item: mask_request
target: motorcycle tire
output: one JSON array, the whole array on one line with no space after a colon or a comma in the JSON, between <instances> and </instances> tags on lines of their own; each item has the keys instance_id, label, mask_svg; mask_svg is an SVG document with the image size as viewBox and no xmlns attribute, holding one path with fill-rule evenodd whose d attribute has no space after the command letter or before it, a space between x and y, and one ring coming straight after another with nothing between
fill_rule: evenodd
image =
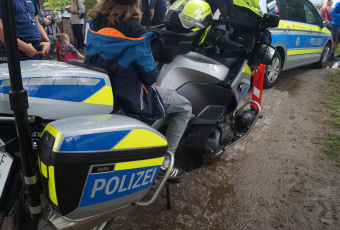
<instances>
[{"instance_id":1,"label":"motorcycle tire","mask_svg":"<svg viewBox=\"0 0 340 230\"><path fill-rule=\"evenodd\" d=\"M31 217L30 212L28 208L28 201L27 197L24 192L22 192L19 197L13 209L13 212L10 217L10 229L15 230L45 230L50 228L47 228L47 224L43 219L39 220L39 222L37 226L35 226ZM91 228L91 230L108 230L112 224L114 220L114 217L98 226Z\"/></svg>"},{"instance_id":2,"label":"motorcycle tire","mask_svg":"<svg viewBox=\"0 0 340 230\"><path fill-rule=\"evenodd\" d=\"M267 89L273 87L275 84L281 71L282 65L282 60L280 54L277 52L276 52L271 65L266 65L265 70L263 87Z\"/></svg>"},{"instance_id":3,"label":"motorcycle tire","mask_svg":"<svg viewBox=\"0 0 340 230\"><path fill-rule=\"evenodd\" d=\"M329 57L330 57L331 52L331 48L332 48L330 43L327 43L323 50L322 54L319 61L313 65L317 68L323 68L327 67Z\"/></svg>"},{"instance_id":4,"label":"motorcycle tire","mask_svg":"<svg viewBox=\"0 0 340 230\"><path fill-rule=\"evenodd\" d=\"M218 160L226 151L227 150L221 149L223 150L218 150L213 153L205 154L206 161L208 161L209 162Z\"/></svg>"}]
</instances>

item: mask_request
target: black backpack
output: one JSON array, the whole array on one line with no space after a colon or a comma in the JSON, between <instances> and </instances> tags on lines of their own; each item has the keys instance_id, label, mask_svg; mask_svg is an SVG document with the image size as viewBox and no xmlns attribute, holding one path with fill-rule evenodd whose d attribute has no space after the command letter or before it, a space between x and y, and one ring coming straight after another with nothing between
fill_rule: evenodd
<instances>
[{"instance_id":1,"label":"black backpack","mask_svg":"<svg viewBox=\"0 0 340 230\"><path fill-rule=\"evenodd\" d=\"M80 13L79 15L79 19L81 19L85 18L85 13ZM76 0L76 3L78 11L79 11L78 2L78 0Z\"/></svg>"}]
</instances>

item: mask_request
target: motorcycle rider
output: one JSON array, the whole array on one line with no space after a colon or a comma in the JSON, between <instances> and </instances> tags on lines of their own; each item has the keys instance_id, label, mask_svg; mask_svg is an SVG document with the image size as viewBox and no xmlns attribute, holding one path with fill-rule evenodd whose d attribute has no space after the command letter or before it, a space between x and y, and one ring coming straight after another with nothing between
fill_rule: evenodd
<instances>
[{"instance_id":1,"label":"motorcycle rider","mask_svg":"<svg viewBox=\"0 0 340 230\"><path fill-rule=\"evenodd\" d=\"M89 12L90 26L87 37L86 63L102 67L108 71L112 86L112 89L116 105L127 113L136 114L147 120L156 120L171 114L171 118L166 134L168 142L168 151L174 154L190 118L191 112L191 103L186 99L175 92L177 91L159 87L155 85L158 73L151 51L151 46L150 39L155 36L155 32L148 32L140 23L141 17L141 13L138 0L103 0ZM170 178L178 178L184 175L185 171L181 168L174 166L170 174ZM169 164L170 159L166 157L161 168L164 173Z\"/></svg>"}]
</instances>

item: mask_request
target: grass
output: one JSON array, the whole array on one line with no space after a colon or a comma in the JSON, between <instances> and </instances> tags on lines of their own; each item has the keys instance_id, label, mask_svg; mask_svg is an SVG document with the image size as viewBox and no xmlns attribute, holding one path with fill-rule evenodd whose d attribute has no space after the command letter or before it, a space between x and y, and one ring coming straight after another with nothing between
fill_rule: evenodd
<instances>
[{"instance_id":1,"label":"grass","mask_svg":"<svg viewBox=\"0 0 340 230\"><path fill-rule=\"evenodd\" d=\"M340 70L333 73L330 77L329 82L325 85L326 89L326 98L320 102L324 105L324 111L323 109L324 116L322 120L326 125L327 129L327 135L323 145L323 149L327 155L334 157L340 167Z\"/></svg>"},{"instance_id":2,"label":"grass","mask_svg":"<svg viewBox=\"0 0 340 230\"><path fill-rule=\"evenodd\" d=\"M335 52L334 56L335 55L336 56L340 55L340 49L338 48Z\"/></svg>"}]
</instances>

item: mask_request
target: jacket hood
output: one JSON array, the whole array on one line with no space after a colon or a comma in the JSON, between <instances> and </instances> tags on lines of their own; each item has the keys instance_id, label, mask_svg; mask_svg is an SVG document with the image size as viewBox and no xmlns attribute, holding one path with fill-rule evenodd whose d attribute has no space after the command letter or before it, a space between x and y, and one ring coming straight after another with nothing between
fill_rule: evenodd
<instances>
[{"instance_id":1,"label":"jacket hood","mask_svg":"<svg viewBox=\"0 0 340 230\"><path fill-rule=\"evenodd\" d=\"M87 42L88 46L86 48L86 54L89 55L94 54L98 54L106 60L113 60L117 58L124 53L128 49L135 49L133 48L141 45L142 44L146 44L144 45L150 44L151 39L155 38L157 33L153 32L148 32L143 34L137 38L133 38L127 37L117 30L113 28L109 27L103 28L94 32L93 19L88 21L89 25L89 28L87 36Z\"/></svg>"}]
</instances>

